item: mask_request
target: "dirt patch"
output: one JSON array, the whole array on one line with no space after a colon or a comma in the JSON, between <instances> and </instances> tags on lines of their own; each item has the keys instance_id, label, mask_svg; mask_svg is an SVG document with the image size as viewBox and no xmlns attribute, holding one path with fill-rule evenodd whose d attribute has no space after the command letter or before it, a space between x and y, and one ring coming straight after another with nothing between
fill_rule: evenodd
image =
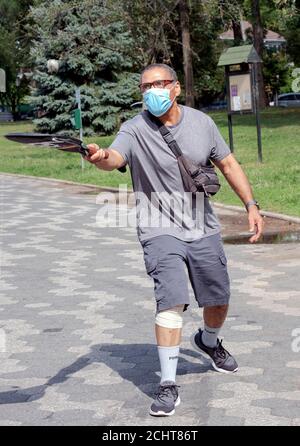
<instances>
[{"instance_id":1,"label":"dirt patch","mask_svg":"<svg viewBox=\"0 0 300 446\"><path fill-rule=\"evenodd\" d=\"M235 212L230 215L225 215L219 214L217 209L217 214L220 222L222 226L224 235L233 236L242 233L247 233L249 230L248 218L246 213L244 214L237 212ZM264 232L273 234L275 233L296 232L300 232L300 225L296 223L274 218L266 217L265 215L264 219L265 223Z\"/></svg>"}]
</instances>

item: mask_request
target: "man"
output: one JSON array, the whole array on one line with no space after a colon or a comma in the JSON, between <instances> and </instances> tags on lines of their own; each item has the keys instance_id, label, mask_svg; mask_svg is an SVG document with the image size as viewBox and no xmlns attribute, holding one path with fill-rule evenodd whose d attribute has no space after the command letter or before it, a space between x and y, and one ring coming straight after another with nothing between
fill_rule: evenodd
<instances>
[{"instance_id":1,"label":"man","mask_svg":"<svg viewBox=\"0 0 300 446\"><path fill-rule=\"evenodd\" d=\"M144 258L147 274L153 278L157 310L155 321L155 328L161 371L161 382L157 396L149 409L152 416L168 416L173 414L180 401L176 379L176 372L183 321L182 314L189 305L188 283L187 272L199 307L203 307L204 327L191 337L195 348L211 358L213 367L219 372L230 373L237 371L238 366L234 358L223 346L218 335L227 315L230 290L226 259L220 234L220 227L207 198L202 197L202 211L198 212L193 198L188 202L192 207L193 217L188 216L178 222L179 210L176 201L172 213L161 197L166 193L171 195L175 190L179 195L185 193L176 158L162 137L151 115L155 116L169 129L183 153L195 162L205 164L210 160L218 167L246 207L251 232L255 232L250 239L251 243L256 242L262 233L263 223L257 203L253 198L251 187L245 174L225 143L212 119L198 110L179 105L177 99L181 90L175 71L165 64L152 64L144 69L141 75L140 88L147 109L122 125L120 130L109 149L109 157L105 159L105 152L95 144L88 144L90 154L86 159L101 169L110 171L128 164L131 171L134 191L141 196L137 226L138 236L144 251ZM154 218L155 224L149 224L144 211L150 209L151 217L158 211L158 218ZM161 194L156 200L151 200L153 193ZM157 225L158 221L168 221L173 223Z\"/></svg>"}]
</instances>

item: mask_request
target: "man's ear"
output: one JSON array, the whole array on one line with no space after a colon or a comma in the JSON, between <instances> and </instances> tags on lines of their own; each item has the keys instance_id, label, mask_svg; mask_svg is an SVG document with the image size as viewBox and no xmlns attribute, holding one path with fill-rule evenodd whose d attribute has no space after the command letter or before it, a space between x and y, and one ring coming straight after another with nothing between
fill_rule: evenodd
<instances>
[{"instance_id":1,"label":"man's ear","mask_svg":"<svg viewBox=\"0 0 300 446\"><path fill-rule=\"evenodd\" d=\"M179 81L176 81L175 88L175 93L176 97L180 96L181 92L181 87Z\"/></svg>"}]
</instances>

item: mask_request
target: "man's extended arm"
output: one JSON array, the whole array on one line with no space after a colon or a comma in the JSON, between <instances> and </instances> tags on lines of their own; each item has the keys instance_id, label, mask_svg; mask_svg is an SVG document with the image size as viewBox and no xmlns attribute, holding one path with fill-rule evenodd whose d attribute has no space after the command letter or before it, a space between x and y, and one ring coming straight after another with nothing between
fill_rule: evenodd
<instances>
[{"instance_id":1,"label":"man's extended arm","mask_svg":"<svg viewBox=\"0 0 300 446\"><path fill-rule=\"evenodd\" d=\"M251 187L247 177L241 167L232 154L231 154L226 157L220 161L212 160L221 171L228 182L232 188L242 201L245 204L253 199L253 195ZM264 223L263 219L260 214L257 207L253 205L249 207L248 213L249 227L250 232L257 232L248 240L251 242L256 242L262 234Z\"/></svg>"}]
</instances>

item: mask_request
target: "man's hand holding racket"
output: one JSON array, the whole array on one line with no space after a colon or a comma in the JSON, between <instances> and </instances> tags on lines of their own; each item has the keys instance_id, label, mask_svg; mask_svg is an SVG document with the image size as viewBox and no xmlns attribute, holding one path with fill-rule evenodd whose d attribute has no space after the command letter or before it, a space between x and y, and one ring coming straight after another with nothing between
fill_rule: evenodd
<instances>
[{"instance_id":1,"label":"man's hand holding racket","mask_svg":"<svg viewBox=\"0 0 300 446\"><path fill-rule=\"evenodd\" d=\"M121 172L126 172L126 168L123 157L117 151L112 149L110 151L100 148L97 144L91 143L93 144L86 145L79 139L65 135L59 134L22 133L11 133L4 136L9 140L27 145L31 145L43 148L55 148L63 151L80 153L84 159L90 162L100 168L106 170L110 170L117 169ZM109 162L101 164L101 160L108 160L109 157Z\"/></svg>"},{"instance_id":2,"label":"man's hand holding racket","mask_svg":"<svg viewBox=\"0 0 300 446\"><path fill-rule=\"evenodd\" d=\"M116 168L121 172L126 172L126 167L124 166L120 167L120 164L123 164L123 158L119 153L112 149L108 150L100 148L97 144L91 143L86 146L87 150L88 150L89 154L84 156L84 159L95 165L101 169L108 170L112 170ZM101 163L105 160L110 161L107 163Z\"/></svg>"},{"instance_id":3,"label":"man's hand holding racket","mask_svg":"<svg viewBox=\"0 0 300 446\"><path fill-rule=\"evenodd\" d=\"M87 147L89 154L83 158L93 164L97 164L101 162L102 160L107 159L108 159L109 155L108 151L104 149L101 149L97 144L91 143L93 144L88 144Z\"/></svg>"}]
</instances>

